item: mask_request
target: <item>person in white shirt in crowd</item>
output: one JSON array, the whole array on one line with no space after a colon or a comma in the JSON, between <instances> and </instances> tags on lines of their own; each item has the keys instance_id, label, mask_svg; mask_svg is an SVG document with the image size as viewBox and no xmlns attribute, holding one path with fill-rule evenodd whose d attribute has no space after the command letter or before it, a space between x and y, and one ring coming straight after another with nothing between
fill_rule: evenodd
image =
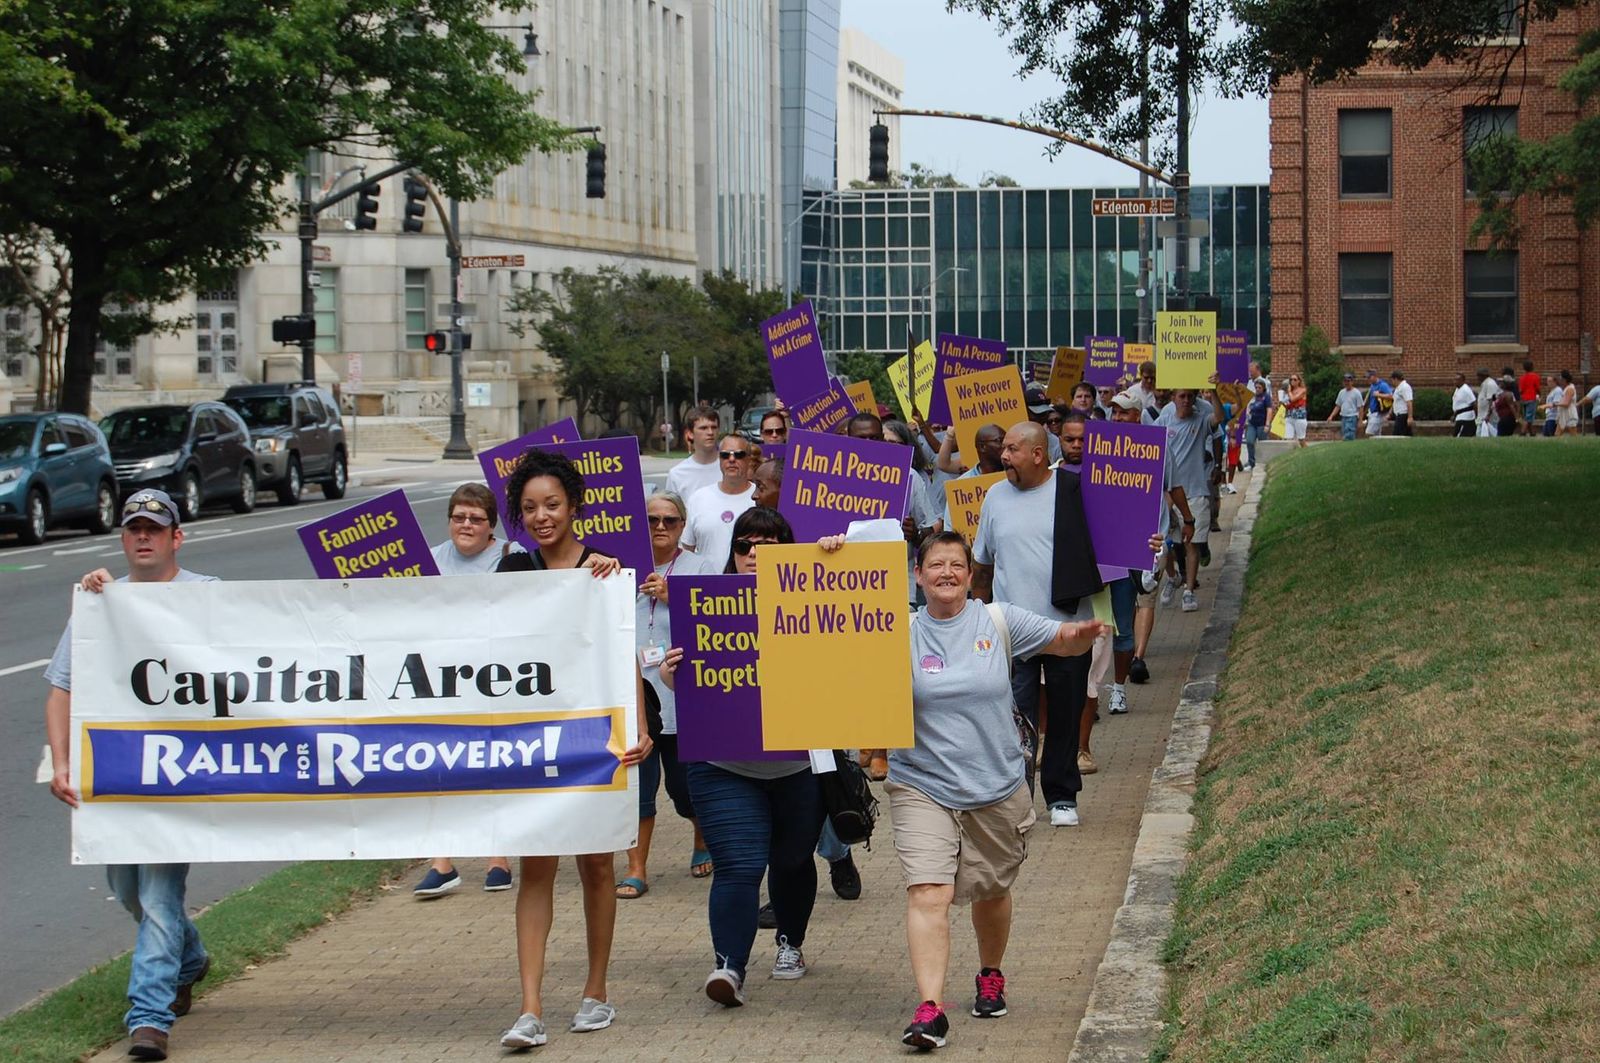
<instances>
[{"instance_id":1,"label":"person in white shirt in crowd","mask_svg":"<svg viewBox=\"0 0 1600 1063\"><path fill-rule=\"evenodd\" d=\"M1343 387L1336 396L1335 403L1326 420L1332 421L1335 416L1339 417L1341 425L1341 439L1347 441L1355 441L1363 400L1362 393L1355 385L1355 374L1346 372Z\"/></svg>"},{"instance_id":2,"label":"person in white shirt in crowd","mask_svg":"<svg viewBox=\"0 0 1600 1063\"><path fill-rule=\"evenodd\" d=\"M1391 410L1395 425L1394 436L1413 436L1411 420L1413 397L1413 390L1402 371L1395 369L1390 375L1393 385L1393 398Z\"/></svg>"},{"instance_id":3,"label":"person in white shirt in crowd","mask_svg":"<svg viewBox=\"0 0 1600 1063\"><path fill-rule=\"evenodd\" d=\"M1558 413L1557 422L1557 434L1562 435L1579 435L1579 400L1571 369L1562 369L1558 383L1562 392L1557 402Z\"/></svg>"},{"instance_id":4,"label":"person in white shirt in crowd","mask_svg":"<svg viewBox=\"0 0 1600 1063\"><path fill-rule=\"evenodd\" d=\"M1478 368L1477 373L1478 386L1475 412L1476 416L1476 434L1480 437L1492 437L1497 435L1497 419L1494 409L1494 401L1501 389L1499 384L1486 368Z\"/></svg>"},{"instance_id":5,"label":"person in white shirt in crowd","mask_svg":"<svg viewBox=\"0 0 1600 1063\"><path fill-rule=\"evenodd\" d=\"M1478 399L1476 394L1468 383L1464 374L1457 372L1456 377L1456 385L1452 395L1452 412L1453 438L1471 438L1475 435L1478 416Z\"/></svg>"},{"instance_id":6,"label":"person in white shirt in crowd","mask_svg":"<svg viewBox=\"0 0 1600 1063\"><path fill-rule=\"evenodd\" d=\"M1546 437L1553 437L1557 435L1560 424L1561 409L1564 390L1560 380L1552 373L1547 379L1550 389L1540 409L1544 411L1545 416L1542 434Z\"/></svg>"},{"instance_id":7,"label":"person in white shirt in crowd","mask_svg":"<svg viewBox=\"0 0 1600 1063\"><path fill-rule=\"evenodd\" d=\"M663 489L689 500L698 489L717 483L721 476L717 450L720 426L720 418L716 411L706 406L700 406L690 412L685 431L691 447L691 454L671 468Z\"/></svg>"},{"instance_id":8,"label":"person in white shirt in crowd","mask_svg":"<svg viewBox=\"0 0 1600 1063\"><path fill-rule=\"evenodd\" d=\"M1150 413L1153 418L1166 403L1157 392L1155 367L1153 362L1145 362L1140 364L1138 372L1138 381L1134 389L1142 400L1144 409Z\"/></svg>"},{"instance_id":9,"label":"person in white shirt in crowd","mask_svg":"<svg viewBox=\"0 0 1600 1063\"><path fill-rule=\"evenodd\" d=\"M1595 435L1600 436L1600 418L1595 417L1596 406L1600 404L1600 383L1589 390L1583 398L1579 400L1579 406L1588 405L1590 410L1592 430Z\"/></svg>"},{"instance_id":10,"label":"person in white shirt in crowd","mask_svg":"<svg viewBox=\"0 0 1600 1063\"><path fill-rule=\"evenodd\" d=\"M717 482L699 489L686 499L687 519L680 545L704 558L725 558L732 542L734 523L741 514L755 505L751 475L753 471L753 448L740 434L727 434L721 441L718 455L722 475Z\"/></svg>"}]
</instances>

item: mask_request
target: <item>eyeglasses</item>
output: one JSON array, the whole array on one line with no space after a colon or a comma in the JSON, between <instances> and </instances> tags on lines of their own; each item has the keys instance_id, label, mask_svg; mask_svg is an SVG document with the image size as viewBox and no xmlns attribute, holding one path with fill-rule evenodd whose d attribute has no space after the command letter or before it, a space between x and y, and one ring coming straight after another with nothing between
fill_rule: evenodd
<instances>
[{"instance_id":1,"label":"eyeglasses","mask_svg":"<svg viewBox=\"0 0 1600 1063\"><path fill-rule=\"evenodd\" d=\"M674 516L654 515L648 515L647 519L650 526L655 527L673 528L683 523L682 518Z\"/></svg>"},{"instance_id":2,"label":"eyeglasses","mask_svg":"<svg viewBox=\"0 0 1600 1063\"><path fill-rule=\"evenodd\" d=\"M142 501L133 499L123 505L122 513L124 517L141 512L146 512L164 514L171 516L171 511L167 505L156 499L149 499Z\"/></svg>"},{"instance_id":3,"label":"eyeglasses","mask_svg":"<svg viewBox=\"0 0 1600 1063\"><path fill-rule=\"evenodd\" d=\"M488 518L463 514L451 514L449 520L453 524L472 526L480 526L488 523Z\"/></svg>"},{"instance_id":4,"label":"eyeglasses","mask_svg":"<svg viewBox=\"0 0 1600 1063\"><path fill-rule=\"evenodd\" d=\"M747 457L751 453L747 450L741 450L737 451L719 451L719 457L723 460L733 460Z\"/></svg>"},{"instance_id":5,"label":"eyeglasses","mask_svg":"<svg viewBox=\"0 0 1600 1063\"><path fill-rule=\"evenodd\" d=\"M761 429L761 435L766 438L780 438L784 436L786 430L782 427L769 429L765 428Z\"/></svg>"},{"instance_id":6,"label":"eyeglasses","mask_svg":"<svg viewBox=\"0 0 1600 1063\"><path fill-rule=\"evenodd\" d=\"M749 555L757 545L767 545L774 544L775 540L768 538L753 539L749 538L738 538L733 541L733 550L736 555L741 557Z\"/></svg>"}]
</instances>

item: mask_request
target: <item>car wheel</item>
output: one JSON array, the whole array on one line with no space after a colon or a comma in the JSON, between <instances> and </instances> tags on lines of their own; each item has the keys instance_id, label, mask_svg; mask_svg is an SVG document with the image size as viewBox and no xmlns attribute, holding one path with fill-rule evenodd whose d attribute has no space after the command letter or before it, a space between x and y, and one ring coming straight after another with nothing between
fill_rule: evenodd
<instances>
[{"instance_id":1,"label":"car wheel","mask_svg":"<svg viewBox=\"0 0 1600 1063\"><path fill-rule=\"evenodd\" d=\"M257 495L256 477L253 467L246 465L240 468L238 481L239 489L238 493L231 502L231 506L234 512L243 514L251 512L256 507Z\"/></svg>"},{"instance_id":2,"label":"car wheel","mask_svg":"<svg viewBox=\"0 0 1600 1063\"><path fill-rule=\"evenodd\" d=\"M42 492L36 489L29 492L25 504L25 522L19 533L20 540L27 545L36 545L44 541L48 525L48 505Z\"/></svg>"},{"instance_id":3,"label":"car wheel","mask_svg":"<svg viewBox=\"0 0 1600 1063\"><path fill-rule=\"evenodd\" d=\"M115 527L116 515L117 491L110 483L103 482L98 486L95 510L87 525L89 531L93 534L99 535L108 533Z\"/></svg>"},{"instance_id":4,"label":"car wheel","mask_svg":"<svg viewBox=\"0 0 1600 1063\"><path fill-rule=\"evenodd\" d=\"M291 455L284 481L276 487L276 495L280 505L295 505L300 502L303 489L303 477L299 458Z\"/></svg>"},{"instance_id":5,"label":"car wheel","mask_svg":"<svg viewBox=\"0 0 1600 1063\"><path fill-rule=\"evenodd\" d=\"M344 454L340 453L336 455L330 479L322 484L322 490L325 497L331 499L339 499L345 496L348 484L347 460Z\"/></svg>"},{"instance_id":6,"label":"car wheel","mask_svg":"<svg viewBox=\"0 0 1600 1063\"><path fill-rule=\"evenodd\" d=\"M193 471L188 471L182 478L179 496L176 500L180 513L180 518L184 524L199 519L202 502L201 488L198 477Z\"/></svg>"}]
</instances>

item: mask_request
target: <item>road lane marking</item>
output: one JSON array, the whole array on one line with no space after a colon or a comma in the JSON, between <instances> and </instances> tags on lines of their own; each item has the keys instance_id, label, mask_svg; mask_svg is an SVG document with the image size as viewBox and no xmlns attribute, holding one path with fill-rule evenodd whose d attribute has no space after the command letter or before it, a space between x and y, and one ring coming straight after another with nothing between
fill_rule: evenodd
<instances>
[{"instance_id":1,"label":"road lane marking","mask_svg":"<svg viewBox=\"0 0 1600 1063\"><path fill-rule=\"evenodd\" d=\"M54 550L52 556L64 556L88 553L103 549L105 545L103 541L98 541L93 544L88 546L83 546L67 549Z\"/></svg>"},{"instance_id":2,"label":"road lane marking","mask_svg":"<svg viewBox=\"0 0 1600 1063\"><path fill-rule=\"evenodd\" d=\"M8 676L17 673L41 668L49 663L50 659L46 658L4 668L0 668L0 677Z\"/></svg>"}]
</instances>

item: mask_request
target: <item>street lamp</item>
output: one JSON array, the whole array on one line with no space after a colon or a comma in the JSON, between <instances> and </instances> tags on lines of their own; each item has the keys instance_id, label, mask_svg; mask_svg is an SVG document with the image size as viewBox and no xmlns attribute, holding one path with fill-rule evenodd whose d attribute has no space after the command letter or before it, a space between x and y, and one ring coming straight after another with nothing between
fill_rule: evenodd
<instances>
[{"instance_id":1,"label":"street lamp","mask_svg":"<svg viewBox=\"0 0 1600 1063\"><path fill-rule=\"evenodd\" d=\"M524 31L524 44L522 52L523 57L530 59L540 57L542 54L538 46L538 36L534 31L533 25L529 23L520 25L489 25L482 28L499 31L513 31L520 30Z\"/></svg>"},{"instance_id":2,"label":"street lamp","mask_svg":"<svg viewBox=\"0 0 1600 1063\"><path fill-rule=\"evenodd\" d=\"M931 341L933 337L933 320L932 299L936 293L935 289L938 281L948 274L970 272L966 267L947 267L921 288L920 295L923 300L928 322L927 332L925 338Z\"/></svg>"}]
</instances>

